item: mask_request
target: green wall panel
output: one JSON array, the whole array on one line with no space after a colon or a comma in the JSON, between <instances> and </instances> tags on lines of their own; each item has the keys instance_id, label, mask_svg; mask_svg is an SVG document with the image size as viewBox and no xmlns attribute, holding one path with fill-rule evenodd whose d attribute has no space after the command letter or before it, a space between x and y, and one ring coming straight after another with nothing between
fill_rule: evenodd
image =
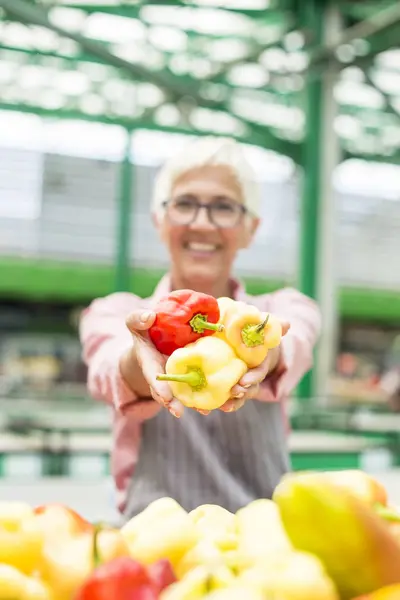
<instances>
[{"instance_id":1,"label":"green wall panel","mask_svg":"<svg viewBox=\"0 0 400 600\"><path fill-rule=\"evenodd\" d=\"M58 261L10 258L2 257L0 261L0 298L44 300L58 300L85 303L96 297L113 292L115 283L115 272L112 266L70 263ZM342 318L398 324L400 320L400 291L347 288L342 288L340 292L339 306ZM132 268L130 289L144 298L151 293L163 273L163 270L148 270L140 268ZM286 282L258 279L246 279L248 291L255 294L268 292L283 286Z\"/></svg>"}]
</instances>

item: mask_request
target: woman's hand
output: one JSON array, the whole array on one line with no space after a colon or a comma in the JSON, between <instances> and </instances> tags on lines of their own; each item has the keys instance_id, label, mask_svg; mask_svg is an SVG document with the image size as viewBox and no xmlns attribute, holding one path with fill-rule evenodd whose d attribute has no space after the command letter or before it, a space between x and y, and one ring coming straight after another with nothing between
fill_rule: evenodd
<instances>
[{"instance_id":1,"label":"woman's hand","mask_svg":"<svg viewBox=\"0 0 400 600\"><path fill-rule=\"evenodd\" d=\"M246 400L257 398L260 384L270 375L275 372L280 362L281 348L280 346L269 351L266 358L258 367L248 370L238 383L231 389L231 399L220 408L224 412L233 412L239 409L245 404ZM290 324L285 321L281 321L282 331L282 336L286 335L290 328Z\"/></svg>"},{"instance_id":2,"label":"woman's hand","mask_svg":"<svg viewBox=\"0 0 400 600\"><path fill-rule=\"evenodd\" d=\"M167 382L157 381L157 375L164 373L167 357L159 353L149 338L148 331L154 322L156 315L154 311L138 310L130 314L126 321L127 326L133 336L133 346L122 358L120 366L123 377L133 390L143 396L150 396L173 415L178 418L183 415L184 405L172 395L171 389ZM219 409L225 412L232 412L242 407L247 399L256 399L260 383L277 368L280 357L280 347L268 352L266 359L258 367L248 370L236 386L232 388L231 399ZM286 335L290 327L289 323L282 321L282 335ZM202 414L206 415L210 412L198 410ZM142 383L138 381L141 375Z\"/></svg>"},{"instance_id":3,"label":"woman's hand","mask_svg":"<svg viewBox=\"0 0 400 600\"><path fill-rule=\"evenodd\" d=\"M153 324L157 313L146 310L136 310L126 319L126 324L133 337L133 346L123 357L120 364L122 376L134 391L144 397L149 396L164 407L168 409L170 413L179 418L183 413L184 408L181 402L174 397L167 382L158 381L156 376L165 372L166 357L159 353L149 338L148 331ZM138 381L140 376L142 381Z\"/></svg>"},{"instance_id":4,"label":"woman's hand","mask_svg":"<svg viewBox=\"0 0 400 600\"><path fill-rule=\"evenodd\" d=\"M178 418L182 416L184 409L183 404L173 396L169 383L156 380L158 375L165 373L165 366L167 358L156 349L149 337L148 331L153 324L157 314L152 311L137 310L130 314L126 321L127 326L133 336L133 346L123 358L120 365L123 377L134 391L143 397L150 396L163 407L167 408L172 415ZM202 414L208 414L208 411L197 410Z\"/></svg>"}]
</instances>

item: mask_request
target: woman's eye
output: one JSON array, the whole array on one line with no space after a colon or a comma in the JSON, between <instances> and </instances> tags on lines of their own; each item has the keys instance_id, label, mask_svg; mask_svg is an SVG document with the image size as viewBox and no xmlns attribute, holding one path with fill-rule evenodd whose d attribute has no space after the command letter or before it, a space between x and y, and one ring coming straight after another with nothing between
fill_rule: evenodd
<instances>
[{"instance_id":1,"label":"woman's eye","mask_svg":"<svg viewBox=\"0 0 400 600\"><path fill-rule=\"evenodd\" d=\"M177 202L176 201L175 205L178 210L191 210L193 209L195 205L192 201L188 200L181 200Z\"/></svg>"},{"instance_id":2,"label":"woman's eye","mask_svg":"<svg viewBox=\"0 0 400 600\"><path fill-rule=\"evenodd\" d=\"M220 212L235 212L235 207L230 203L217 203L214 205L214 209Z\"/></svg>"}]
</instances>

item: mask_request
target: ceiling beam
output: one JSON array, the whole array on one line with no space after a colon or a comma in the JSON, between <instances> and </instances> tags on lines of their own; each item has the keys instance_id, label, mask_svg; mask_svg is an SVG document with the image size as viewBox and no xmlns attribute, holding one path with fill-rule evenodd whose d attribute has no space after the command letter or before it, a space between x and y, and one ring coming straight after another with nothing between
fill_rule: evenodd
<instances>
[{"instance_id":1,"label":"ceiling beam","mask_svg":"<svg viewBox=\"0 0 400 600\"><path fill-rule=\"evenodd\" d=\"M98 64L111 68L113 67L107 64L97 56L84 52L74 55L65 54L55 51L40 50L2 44L0 40L0 51L11 52L17 54L23 54L32 59L34 64L37 64L37 58L45 58L57 59L66 63L84 63L86 62ZM199 79L192 76L188 72L183 75L174 76L178 79L185 85L190 86L202 87L204 84L213 83L217 83L225 88L225 95L228 99L232 93L232 89L240 91L247 90L251 92L267 92L279 98L281 94L267 85L262 87L252 88L242 87L225 80L222 75L218 75L208 78ZM160 71L166 73L169 77L170 69L164 67ZM270 83L273 84L277 77L271 77ZM225 105L225 110L228 110Z\"/></svg>"},{"instance_id":2,"label":"ceiling beam","mask_svg":"<svg viewBox=\"0 0 400 600\"><path fill-rule=\"evenodd\" d=\"M68 0L47 0L41 4L54 7L60 6L65 7L77 8L89 13L96 12L100 12L122 16L133 17L137 17L142 7L147 5L160 6L168 6L182 8L207 9L208 8L220 10L231 13L238 14L254 18L261 18L292 9L293 5L293 0L269 0L267 8L255 9L240 7L231 7L223 6L223 2L217 3L213 6L208 6L202 5L193 1L177 0L142 0L134 5L127 2L121 1L116 4L112 2L87 3L83 0L80 2L68 2Z\"/></svg>"},{"instance_id":3,"label":"ceiling beam","mask_svg":"<svg viewBox=\"0 0 400 600\"><path fill-rule=\"evenodd\" d=\"M367 19L373 18L376 13L385 8L395 5L398 0L363 0L362 2L354 0L356 1L346 1L341 3L341 11L344 15L360 21Z\"/></svg>"},{"instance_id":4,"label":"ceiling beam","mask_svg":"<svg viewBox=\"0 0 400 600\"><path fill-rule=\"evenodd\" d=\"M400 2L398 2L382 10L378 11L372 16L345 30L333 43L318 47L310 54L310 68L320 67L324 67L328 61L333 61L340 64L340 67L349 66L349 62L344 65L339 60L337 56L337 52L340 47L351 45L358 40L363 40L370 44L367 55L354 60L350 64L354 64L359 60L365 63L372 60L377 54L394 46L398 46L399 41L400 23Z\"/></svg>"},{"instance_id":5,"label":"ceiling beam","mask_svg":"<svg viewBox=\"0 0 400 600\"><path fill-rule=\"evenodd\" d=\"M17 20L46 28L65 38L70 39L79 44L84 51L95 56L105 63L123 71L135 80L146 81L153 83L163 89L170 100L182 105L194 103L201 107L232 115L245 125L251 137L255 139L260 146L267 147L271 143L271 147L280 148L279 152L291 157L296 161L300 160L298 153L298 145L290 141L281 139L274 135L270 129L233 113L225 102L209 100L202 97L198 92L199 82L196 89L192 86L185 85L175 76L165 71L161 72L155 72L125 60L113 54L101 43L87 38L79 34L74 33L52 23L49 18L47 12L23 0L0 0L0 7L4 8L7 13Z\"/></svg>"},{"instance_id":6,"label":"ceiling beam","mask_svg":"<svg viewBox=\"0 0 400 600\"><path fill-rule=\"evenodd\" d=\"M369 73L365 70L364 75L367 83L381 94L384 100L385 108L385 112L390 114L396 117L400 121L400 113L396 110L392 104L392 99L390 95L383 91L378 87Z\"/></svg>"},{"instance_id":7,"label":"ceiling beam","mask_svg":"<svg viewBox=\"0 0 400 600\"><path fill-rule=\"evenodd\" d=\"M38 115L39 117L63 120L78 120L101 123L108 125L114 125L122 127L127 130L132 131L139 129L159 131L169 133L175 133L187 135L196 135L200 136L209 135L221 135L212 130L200 129L188 125L168 126L162 125L149 118L126 118L102 115L89 115L78 110L62 109L47 109L36 105L24 103L14 103L0 102L0 110L19 112ZM231 135L235 139L243 143L253 144L274 151L283 155L281 146L274 147L269 144L260 144L260 137ZM299 160L301 145L300 143L291 143L292 148L298 148L296 153Z\"/></svg>"},{"instance_id":8,"label":"ceiling beam","mask_svg":"<svg viewBox=\"0 0 400 600\"><path fill-rule=\"evenodd\" d=\"M182 125L178 126L169 126L161 125L148 118L123 118L107 116L98 116L86 114L80 111L76 110L63 109L59 110L46 109L38 106L23 104L19 104L0 102L0 110L18 112L37 115L43 118L63 120L73 120L110 125L119 126L129 131L144 130L157 131L174 134L203 136L206 135L219 135L212 131L202 130L197 130L192 127ZM356 158L364 160L394 164L400 164L400 151L396 151L391 155L377 155L357 153L344 150L343 155L344 159ZM233 138L242 143L257 145L276 152L281 153L279 150L269 145L265 146L260 145L258 139L254 139L250 136L238 136L232 135ZM300 164L300 155L302 146L299 142L297 145L298 149L297 153L298 159L297 164Z\"/></svg>"}]
</instances>

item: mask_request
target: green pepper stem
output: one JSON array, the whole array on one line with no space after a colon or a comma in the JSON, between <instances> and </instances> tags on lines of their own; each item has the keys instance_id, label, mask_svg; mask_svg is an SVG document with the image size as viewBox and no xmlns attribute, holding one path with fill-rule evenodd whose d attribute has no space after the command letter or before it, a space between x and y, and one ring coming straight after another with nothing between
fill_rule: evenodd
<instances>
[{"instance_id":1,"label":"green pepper stem","mask_svg":"<svg viewBox=\"0 0 400 600\"><path fill-rule=\"evenodd\" d=\"M244 344L248 347L255 347L263 344L264 340L265 328L269 320L270 315L268 313L266 317L260 324L254 325L247 325L242 329L241 334L242 340Z\"/></svg>"},{"instance_id":2,"label":"green pepper stem","mask_svg":"<svg viewBox=\"0 0 400 600\"><path fill-rule=\"evenodd\" d=\"M189 324L192 329L196 333L202 334L206 330L222 332L224 330L224 326L219 323L212 323L207 321L207 315L199 314L194 315L190 321Z\"/></svg>"},{"instance_id":3,"label":"green pepper stem","mask_svg":"<svg viewBox=\"0 0 400 600\"><path fill-rule=\"evenodd\" d=\"M255 326L255 331L258 332L262 332L265 328L268 323L270 316L271 315L267 314L266 318L259 324Z\"/></svg>"},{"instance_id":4,"label":"green pepper stem","mask_svg":"<svg viewBox=\"0 0 400 600\"><path fill-rule=\"evenodd\" d=\"M182 374L161 374L157 376L157 380L162 381L168 381L173 382L184 383L190 386L194 391L198 391L204 388L207 384L207 382L204 374L201 369L188 367L187 372Z\"/></svg>"},{"instance_id":5,"label":"green pepper stem","mask_svg":"<svg viewBox=\"0 0 400 600\"><path fill-rule=\"evenodd\" d=\"M374 508L375 508L376 513L384 519L388 521L395 522L400 522L400 513L398 513L394 510L380 504L376 504Z\"/></svg>"},{"instance_id":6,"label":"green pepper stem","mask_svg":"<svg viewBox=\"0 0 400 600\"><path fill-rule=\"evenodd\" d=\"M93 567L95 568L99 567L102 563L100 555L99 546L99 540L98 540L100 532L104 529L105 525L101 523L97 523L94 525L93 540L92 551L93 563Z\"/></svg>"}]
</instances>

